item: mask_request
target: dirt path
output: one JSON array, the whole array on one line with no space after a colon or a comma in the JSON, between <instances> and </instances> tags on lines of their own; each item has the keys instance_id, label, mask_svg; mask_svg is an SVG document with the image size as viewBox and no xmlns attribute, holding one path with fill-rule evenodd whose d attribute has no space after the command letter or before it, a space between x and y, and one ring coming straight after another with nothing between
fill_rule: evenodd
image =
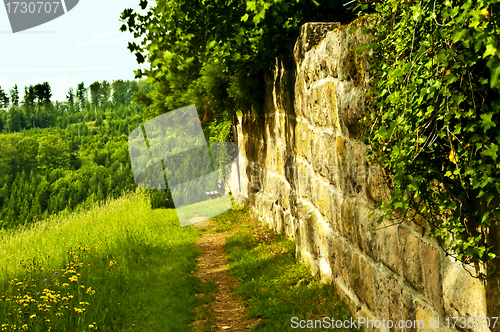
<instances>
[{"instance_id":1,"label":"dirt path","mask_svg":"<svg viewBox=\"0 0 500 332\"><path fill-rule=\"evenodd\" d=\"M202 254L199 259L197 276L206 282L214 281L219 288L214 298L208 306L214 321L209 331L248 331L250 327L258 323L258 319L248 319L244 318L247 313L243 303L234 293L234 289L236 282L233 276L228 272L228 268L225 261L226 256L222 248L225 243L225 238L233 234L237 230L232 230L216 234L211 226L211 222L207 220L192 225L193 227L202 228L210 227L211 231L204 234L197 241L196 246L202 250ZM193 324L196 331L200 331L207 330L207 321L197 321Z\"/></svg>"}]
</instances>

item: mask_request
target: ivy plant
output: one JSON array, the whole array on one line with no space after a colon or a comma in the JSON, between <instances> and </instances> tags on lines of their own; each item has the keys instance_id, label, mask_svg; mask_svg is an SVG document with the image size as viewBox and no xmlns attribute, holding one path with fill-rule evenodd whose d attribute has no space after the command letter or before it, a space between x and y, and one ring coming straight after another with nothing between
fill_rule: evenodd
<instances>
[{"instance_id":1,"label":"ivy plant","mask_svg":"<svg viewBox=\"0 0 500 332\"><path fill-rule=\"evenodd\" d=\"M366 32L374 35L372 42L359 48L358 53L371 48L371 83L367 96L365 124L365 141L371 147L370 156L384 167L391 194L391 199L376 206L385 212L379 222L396 214L401 218L418 218L425 221L429 229L423 227L422 232L438 239L447 253L465 264L475 264L478 278L495 273L478 268L479 264L494 261L500 249L493 246L490 231L500 219L500 150L500 83L499 32L500 0L449 0L417 1L382 0L372 4L360 4L357 9L374 12Z\"/></svg>"}]
</instances>

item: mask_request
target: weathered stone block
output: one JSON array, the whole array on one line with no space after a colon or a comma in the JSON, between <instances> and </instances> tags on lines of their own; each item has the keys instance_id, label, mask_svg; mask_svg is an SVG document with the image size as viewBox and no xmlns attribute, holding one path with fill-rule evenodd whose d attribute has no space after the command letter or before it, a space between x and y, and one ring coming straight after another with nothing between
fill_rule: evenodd
<instances>
[{"instance_id":1,"label":"weathered stone block","mask_svg":"<svg viewBox=\"0 0 500 332\"><path fill-rule=\"evenodd\" d=\"M306 123L301 121L297 123L295 134L296 154L297 156L301 156L310 162L311 160L311 133Z\"/></svg>"},{"instance_id":2,"label":"weathered stone block","mask_svg":"<svg viewBox=\"0 0 500 332\"><path fill-rule=\"evenodd\" d=\"M306 103L305 107L307 118L312 125L322 128L329 127L337 127L338 123L337 116L336 95L335 90L335 83L331 80L314 86L309 90L304 90L305 96L303 99Z\"/></svg>"},{"instance_id":3,"label":"weathered stone block","mask_svg":"<svg viewBox=\"0 0 500 332\"><path fill-rule=\"evenodd\" d=\"M311 187L312 186L311 181L311 172L309 168L310 167L305 166L304 167L300 167L297 169L297 173L299 182L299 196L305 199L311 200L310 199L312 198Z\"/></svg>"},{"instance_id":4,"label":"weathered stone block","mask_svg":"<svg viewBox=\"0 0 500 332\"><path fill-rule=\"evenodd\" d=\"M377 249L377 231L378 225L374 218L369 218L368 216L371 212L371 207L368 206L357 197L356 202L358 218L357 224L359 228L359 234L360 248L363 252L376 261L378 260Z\"/></svg>"},{"instance_id":5,"label":"weathered stone block","mask_svg":"<svg viewBox=\"0 0 500 332\"><path fill-rule=\"evenodd\" d=\"M402 303L403 315L403 319L405 322L410 321L409 327L405 327L404 330L406 332L412 332L417 331L417 329L414 325L413 323L416 319L417 317L416 312L417 314L417 308L416 304L411 295L404 291L402 293Z\"/></svg>"},{"instance_id":6,"label":"weathered stone block","mask_svg":"<svg viewBox=\"0 0 500 332\"><path fill-rule=\"evenodd\" d=\"M441 273L440 260L440 256L439 249L433 247L426 243L422 243L422 254L426 288L427 295L434 308L438 313L442 317L444 317L444 309L443 294Z\"/></svg>"},{"instance_id":7,"label":"weathered stone block","mask_svg":"<svg viewBox=\"0 0 500 332\"><path fill-rule=\"evenodd\" d=\"M444 272L443 289L445 312L445 316L452 317L454 316L459 317L471 316L470 317L487 317L486 302L486 295L481 280L475 278L471 278L468 272L458 265L448 265Z\"/></svg>"},{"instance_id":8,"label":"weathered stone block","mask_svg":"<svg viewBox=\"0 0 500 332\"><path fill-rule=\"evenodd\" d=\"M397 322L402 319L401 304L402 301L401 296L401 289L395 279L389 277L387 274L380 270L374 272L374 286L375 304L377 317L380 317L393 320ZM395 325L389 330L394 331L403 331Z\"/></svg>"},{"instance_id":9,"label":"weathered stone block","mask_svg":"<svg viewBox=\"0 0 500 332\"><path fill-rule=\"evenodd\" d=\"M434 332L442 326L437 320L438 319L428 308L424 307L419 303L417 301L416 320L417 322L416 327L418 332ZM436 323L436 328L431 327Z\"/></svg>"},{"instance_id":10,"label":"weathered stone block","mask_svg":"<svg viewBox=\"0 0 500 332\"><path fill-rule=\"evenodd\" d=\"M373 287L373 274L372 269L369 263L365 259L361 259L360 261L362 277L361 288L361 297L371 311L375 312L374 294Z\"/></svg>"},{"instance_id":11,"label":"weathered stone block","mask_svg":"<svg viewBox=\"0 0 500 332\"><path fill-rule=\"evenodd\" d=\"M354 231L354 213L353 215L354 206L351 205L349 200L344 200L340 208L341 210L341 217L342 218L338 219L340 228L341 230L341 234L353 244L357 243L356 242L356 235Z\"/></svg>"},{"instance_id":12,"label":"weathered stone block","mask_svg":"<svg viewBox=\"0 0 500 332\"><path fill-rule=\"evenodd\" d=\"M400 244L402 249L403 259L403 274L406 280L418 291L422 294L424 293L424 287L422 267L422 263L420 251L420 240L404 228L400 227L398 231L399 231Z\"/></svg>"},{"instance_id":13,"label":"weathered stone block","mask_svg":"<svg viewBox=\"0 0 500 332\"><path fill-rule=\"evenodd\" d=\"M331 22L325 23L311 22L305 24L300 28L300 32L298 40L295 46L294 52L294 56L296 63L300 63L306 53L324 39L328 31L332 31L340 26L340 22Z\"/></svg>"},{"instance_id":14,"label":"weathered stone block","mask_svg":"<svg viewBox=\"0 0 500 332\"><path fill-rule=\"evenodd\" d=\"M339 269L341 279L346 287L350 288L352 283L354 279L351 279L351 277L356 278L356 271L353 273L351 273L352 268L352 264L354 264L353 257L353 253L349 246L343 241L339 239L338 246L337 265ZM359 261L355 263L359 266Z\"/></svg>"},{"instance_id":15,"label":"weathered stone block","mask_svg":"<svg viewBox=\"0 0 500 332\"><path fill-rule=\"evenodd\" d=\"M332 276L337 278L340 274L340 269L339 256L338 258L339 252L339 242L337 237L332 235L328 237L324 240L327 242L328 254L327 259L330 265L330 268L332 272Z\"/></svg>"},{"instance_id":16,"label":"weathered stone block","mask_svg":"<svg viewBox=\"0 0 500 332\"><path fill-rule=\"evenodd\" d=\"M397 225L381 225L376 231L378 235L377 246L377 250L379 259L390 269L395 273L402 276L402 259L401 255L402 253L399 246L399 234Z\"/></svg>"}]
</instances>

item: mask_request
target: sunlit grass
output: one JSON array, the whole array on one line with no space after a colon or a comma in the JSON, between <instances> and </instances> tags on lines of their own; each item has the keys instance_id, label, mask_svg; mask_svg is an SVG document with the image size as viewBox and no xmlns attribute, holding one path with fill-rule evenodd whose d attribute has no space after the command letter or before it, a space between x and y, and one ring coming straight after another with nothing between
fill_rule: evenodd
<instances>
[{"instance_id":1,"label":"sunlit grass","mask_svg":"<svg viewBox=\"0 0 500 332\"><path fill-rule=\"evenodd\" d=\"M190 227L180 227L174 210L151 210L149 200L139 191L82 213L57 216L30 226L0 233L0 327L4 330L55 331L128 331L190 331L196 303L195 293L200 293L200 282L192 275L199 252L194 245L199 231Z\"/></svg>"}]
</instances>

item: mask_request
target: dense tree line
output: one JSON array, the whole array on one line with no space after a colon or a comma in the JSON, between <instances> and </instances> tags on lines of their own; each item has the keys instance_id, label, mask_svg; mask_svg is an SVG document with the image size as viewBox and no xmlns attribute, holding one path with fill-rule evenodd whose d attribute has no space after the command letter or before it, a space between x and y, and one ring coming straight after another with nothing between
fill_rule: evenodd
<instances>
[{"instance_id":1,"label":"dense tree line","mask_svg":"<svg viewBox=\"0 0 500 332\"><path fill-rule=\"evenodd\" d=\"M75 90L69 89L64 102L51 102L51 90L48 83L25 87L23 99L19 100L19 93L17 85L7 95L0 87L0 100L5 100L0 111L0 228L10 227L35 221L64 210L84 209L96 202L117 197L123 192L137 188L132 171L129 156L128 135L142 123L143 106L133 101L134 95L150 93L152 87L144 81L129 81L117 80L111 83L105 81L92 83L88 88L81 82ZM194 179L211 171L208 154L181 156L176 160L174 170L166 170L165 177L181 179L185 178ZM230 141L230 122L213 121L204 128L206 141ZM149 190L152 208L174 208L170 190ZM181 196L190 203L204 199L198 190L185 188ZM170 133L169 145L175 145L176 133ZM206 169L195 169L204 161Z\"/></svg>"},{"instance_id":2,"label":"dense tree line","mask_svg":"<svg viewBox=\"0 0 500 332\"><path fill-rule=\"evenodd\" d=\"M60 211L84 208L98 201L118 196L126 190L132 190L136 187L130 164L127 140L128 134L142 122L142 107L131 102L133 93L142 89L147 92L149 88L146 82L126 81L119 80L112 83L102 82L95 82L87 88L80 82L75 92L72 88L68 92L66 101L52 103L51 98L51 90L48 82L25 88L23 99L19 100L19 91L17 85L7 94L0 88L0 196L0 227L11 227L45 218L49 215ZM88 100L89 89L91 98Z\"/></svg>"}]
</instances>

